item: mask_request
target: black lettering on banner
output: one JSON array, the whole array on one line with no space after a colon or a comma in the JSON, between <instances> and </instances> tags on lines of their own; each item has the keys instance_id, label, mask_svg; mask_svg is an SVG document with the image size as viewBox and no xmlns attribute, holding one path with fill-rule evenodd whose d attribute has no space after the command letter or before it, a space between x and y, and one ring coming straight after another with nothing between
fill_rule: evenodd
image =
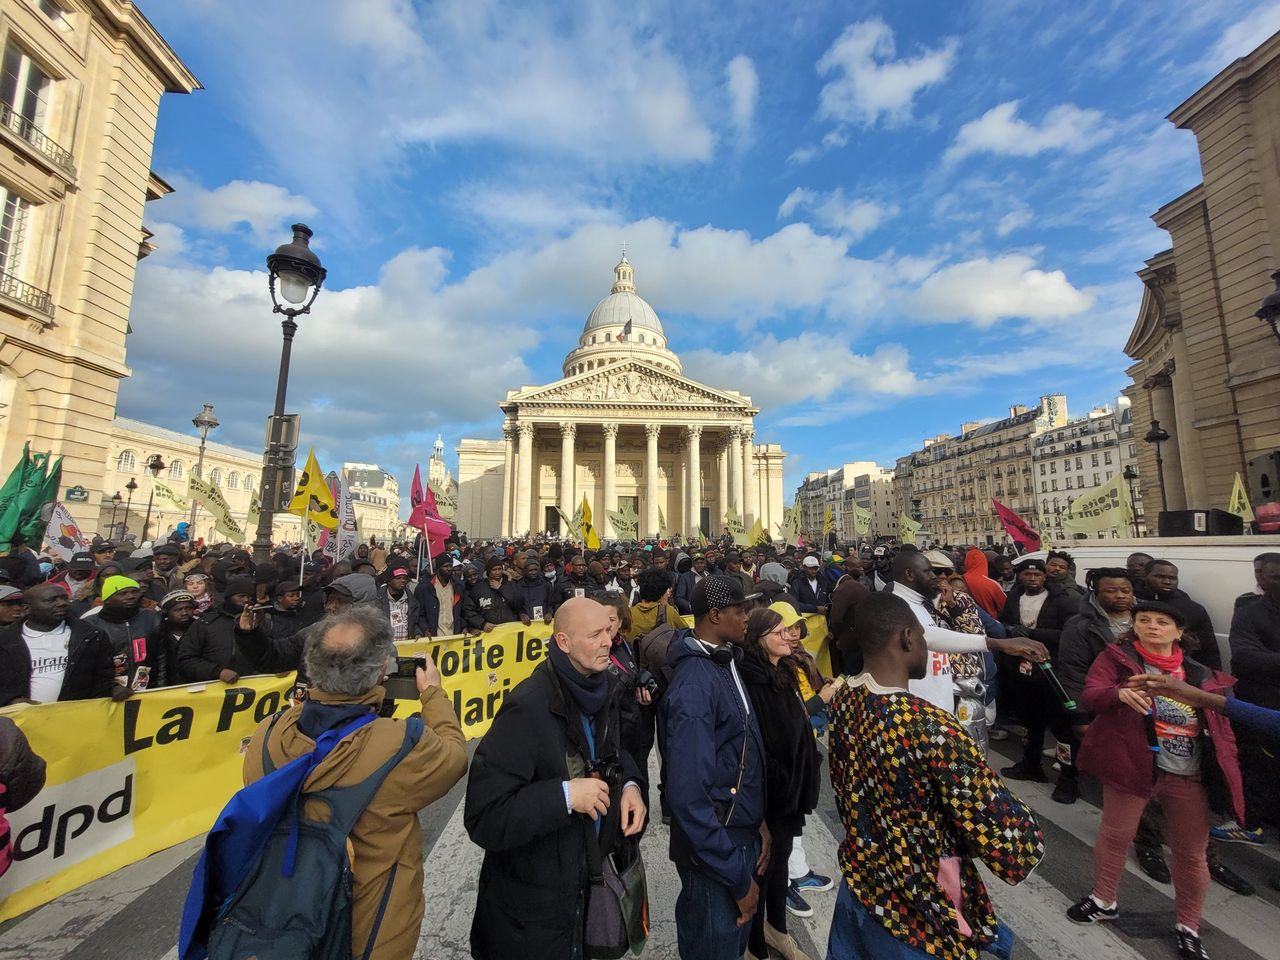
<instances>
[{"instance_id":1,"label":"black lettering on banner","mask_svg":"<svg viewBox=\"0 0 1280 960\"><path fill-rule=\"evenodd\" d=\"M26 860L47 850L52 840L53 858L58 858L66 853L69 841L74 840L84 834L94 822L109 823L123 818L131 812L133 797L133 774L127 774L120 790L108 794L96 808L91 804L80 804L58 814L55 805L49 804L43 810L40 820L30 824L17 835L13 844L14 859L18 861Z\"/></svg>"},{"instance_id":2,"label":"black lettering on banner","mask_svg":"<svg viewBox=\"0 0 1280 960\"><path fill-rule=\"evenodd\" d=\"M255 699L254 691L247 687L235 687L227 689L224 693L224 698L215 730L219 732L224 732L229 729L233 718L236 714L246 711L251 707Z\"/></svg>"}]
</instances>

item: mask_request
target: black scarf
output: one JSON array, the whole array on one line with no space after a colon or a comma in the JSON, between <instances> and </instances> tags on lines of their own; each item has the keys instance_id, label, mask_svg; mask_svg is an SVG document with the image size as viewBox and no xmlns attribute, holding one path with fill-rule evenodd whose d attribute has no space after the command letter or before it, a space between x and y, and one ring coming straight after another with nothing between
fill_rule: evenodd
<instances>
[{"instance_id":1,"label":"black scarf","mask_svg":"<svg viewBox=\"0 0 1280 960\"><path fill-rule=\"evenodd\" d=\"M561 650L555 639L551 638L549 642L549 657L552 668L563 686L577 705L581 713L589 717L595 717L604 707L608 699L609 688L607 671L584 677L575 667L565 652Z\"/></svg>"}]
</instances>

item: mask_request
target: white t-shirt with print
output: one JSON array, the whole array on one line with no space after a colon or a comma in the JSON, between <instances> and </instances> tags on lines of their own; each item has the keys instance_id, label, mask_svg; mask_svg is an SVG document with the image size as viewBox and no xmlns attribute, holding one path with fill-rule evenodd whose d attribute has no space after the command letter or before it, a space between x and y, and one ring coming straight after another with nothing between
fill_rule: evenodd
<instances>
[{"instance_id":1,"label":"white t-shirt with print","mask_svg":"<svg viewBox=\"0 0 1280 960\"><path fill-rule=\"evenodd\" d=\"M22 635L30 654L32 668L30 697L37 702L56 702L60 694L68 660L68 649L71 636L70 627L64 622L52 631L38 631L27 625L22 627Z\"/></svg>"}]
</instances>

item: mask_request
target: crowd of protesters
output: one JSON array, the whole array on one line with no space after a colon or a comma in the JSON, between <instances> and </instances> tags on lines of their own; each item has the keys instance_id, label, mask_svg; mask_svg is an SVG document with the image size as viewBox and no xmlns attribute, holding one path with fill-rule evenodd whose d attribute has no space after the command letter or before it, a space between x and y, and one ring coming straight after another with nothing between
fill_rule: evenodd
<instances>
[{"instance_id":1,"label":"crowd of protesters","mask_svg":"<svg viewBox=\"0 0 1280 960\"><path fill-rule=\"evenodd\" d=\"M1047 782L1046 756L1059 771L1052 799L1074 804L1084 775L1102 782L1103 800L1092 890L1067 911L1073 922L1093 923L1118 917L1117 887L1130 843L1144 872L1176 889L1175 935L1181 957L1203 960L1199 921L1210 878L1244 896L1254 892L1209 843L1264 843L1262 825L1280 822L1276 708L1280 708L1280 553L1260 554L1255 563L1256 589L1239 597L1228 637L1235 679L1223 674L1218 638L1205 607L1180 588L1176 564L1137 553L1122 567L1092 569L1082 585L1067 552L1019 558L975 548L858 545L834 552L714 542L697 547L631 542L589 551L548 538L473 544L459 538L429 560L413 544L365 545L339 563L283 549L257 565L241 547L168 542L136 546L99 541L64 564L20 549L0 560L0 704L114 697L175 683L226 682L262 672L329 670L341 650L363 648L365 677L353 699L317 691L321 702L374 704L381 641L484 633L509 622L553 624L547 658L508 696L471 762L464 823L484 854L471 947L474 956L586 957L586 899L601 855L631 863L651 804L665 825L681 886L674 917L682 957L805 957L786 919L814 913L807 899L837 885L809 868L803 845L805 820L817 808L823 750L845 830L829 957L976 957L981 949L1007 954L1011 934L996 918L973 861L1011 883L1025 878L1044 853L1044 834L1005 780ZM438 673L429 662L417 681L442 767L422 806L458 778L460 733L444 715ZM803 641L813 617L824 618L831 639L831 676L824 676ZM986 763L988 741L1021 737L1021 759L996 773ZM361 928L376 956L404 956L412 936ZM659 783L648 783L654 745L660 754Z\"/></svg>"}]
</instances>

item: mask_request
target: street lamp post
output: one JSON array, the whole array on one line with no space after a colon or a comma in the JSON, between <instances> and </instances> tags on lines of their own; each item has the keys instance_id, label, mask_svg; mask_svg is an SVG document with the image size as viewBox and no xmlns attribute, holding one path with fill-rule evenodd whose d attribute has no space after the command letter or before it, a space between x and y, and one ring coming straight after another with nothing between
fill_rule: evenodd
<instances>
[{"instance_id":1,"label":"street lamp post","mask_svg":"<svg viewBox=\"0 0 1280 960\"><path fill-rule=\"evenodd\" d=\"M121 539L123 540L128 531L128 521L133 493L137 490L138 486L135 479L131 478L129 482L125 485L125 489L128 490L128 497L125 510L124 518L122 522Z\"/></svg>"},{"instance_id":2,"label":"street lamp post","mask_svg":"<svg viewBox=\"0 0 1280 960\"><path fill-rule=\"evenodd\" d=\"M1261 320L1269 325L1273 334L1280 340L1280 292L1280 271L1271 273L1271 279L1276 283L1276 289L1272 290L1262 301L1259 308L1254 315Z\"/></svg>"},{"instance_id":3,"label":"street lamp post","mask_svg":"<svg viewBox=\"0 0 1280 960\"><path fill-rule=\"evenodd\" d=\"M264 562L269 559L274 513L279 505L277 486L282 457L282 431L292 341L297 329L296 316L308 312L326 276L326 271L308 245L313 233L304 223L292 225L293 240L280 246L267 260L269 289L273 304L273 312L285 315L282 321L283 342L275 402L261 479L259 520L253 546L254 562ZM280 295L290 306L280 304L275 287L279 281Z\"/></svg>"},{"instance_id":4,"label":"street lamp post","mask_svg":"<svg viewBox=\"0 0 1280 960\"><path fill-rule=\"evenodd\" d=\"M1158 420L1152 419L1151 427L1144 437L1144 441L1154 446L1157 470L1158 482L1161 496L1162 512L1168 512L1168 507L1163 468L1163 462L1161 452L1161 444L1170 439L1170 434L1162 428Z\"/></svg>"},{"instance_id":5,"label":"street lamp post","mask_svg":"<svg viewBox=\"0 0 1280 960\"><path fill-rule=\"evenodd\" d=\"M110 498L113 504L112 512L107 534L109 540L113 534L116 518L116 514L119 506L123 498L118 491Z\"/></svg>"},{"instance_id":6,"label":"street lamp post","mask_svg":"<svg viewBox=\"0 0 1280 960\"><path fill-rule=\"evenodd\" d=\"M1127 482L1131 505L1132 524L1135 538L1139 537L1138 522L1138 518L1136 508L1136 502L1135 483L1139 476L1136 468L1131 464L1125 466L1122 472L1123 479Z\"/></svg>"},{"instance_id":7,"label":"street lamp post","mask_svg":"<svg viewBox=\"0 0 1280 960\"><path fill-rule=\"evenodd\" d=\"M146 469L152 474L153 480L158 478L159 473L166 467L160 454L153 454L146 462ZM142 531L140 543L145 542L151 518L151 514L154 498L154 485L149 494L147 511Z\"/></svg>"},{"instance_id":8,"label":"street lamp post","mask_svg":"<svg viewBox=\"0 0 1280 960\"><path fill-rule=\"evenodd\" d=\"M198 430L200 434L200 442L196 472L197 477L203 481L203 466L206 448L206 443L209 432L219 426L219 421L213 412L213 406L209 404L203 404L203 410L193 418L192 423ZM198 504L195 497L192 497L189 538L194 543Z\"/></svg>"}]
</instances>

